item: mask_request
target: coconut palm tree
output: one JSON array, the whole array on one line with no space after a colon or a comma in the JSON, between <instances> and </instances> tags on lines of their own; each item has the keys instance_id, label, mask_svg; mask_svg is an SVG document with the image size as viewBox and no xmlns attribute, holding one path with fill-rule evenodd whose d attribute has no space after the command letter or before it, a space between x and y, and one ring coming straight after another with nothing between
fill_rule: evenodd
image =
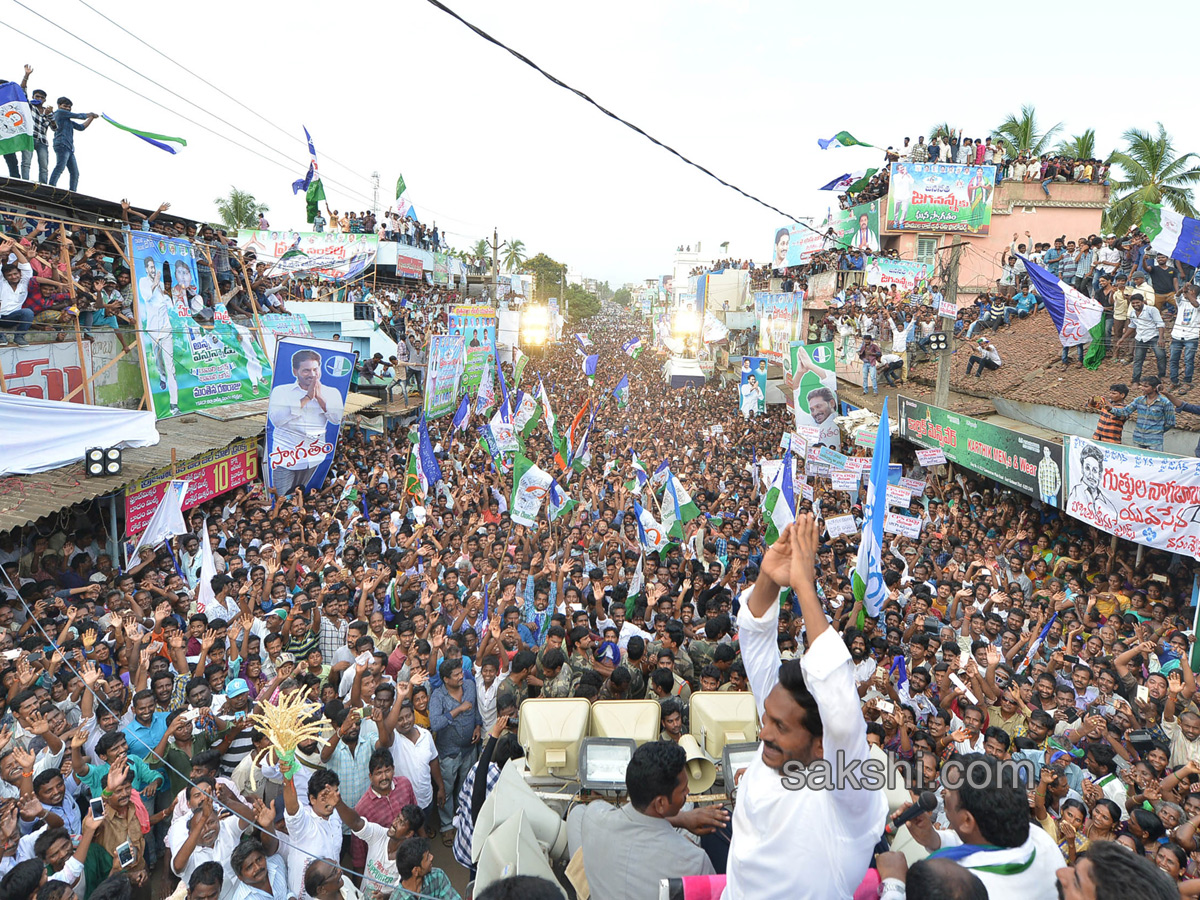
<instances>
[{"instance_id":1,"label":"coconut palm tree","mask_svg":"<svg viewBox=\"0 0 1200 900\"><path fill-rule=\"evenodd\" d=\"M1043 132L1039 132L1034 106L1023 105L1019 116L1009 115L1004 122L995 129L993 133L1003 145L1009 160L1023 154L1037 157L1047 152L1055 135L1062 129L1062 122L1058 123Z\"/></svg>"},{"instance_id":2,"label":"coconut palm tree","mask_svg":"<svg viewBox=\"0 0 1200 900\"><path fill-rule=\"evenodd\" d=\"M480 237L471 247L469 252L472 257L476 257L483 261L482 264L485 269L490 269L491 249L490 244L484 239Z\"/></svg>"},{"instance_id":3,"label":"coconut palm tree","mask_svg":"<svg viewBox=\"0 0 1200 900\"><path fill-rule=\"evenodd\" d=\"M927 141L932 143L944 136L949 140L953 139L956 133L953 127L948 123L940 123L931 127L928 132Z\"/></svg>"},{"instance_id":4,"label":"coconut palm tree","mask_svg":"<svg viewBox=\"0 0 1200 900\"><path fill-rule=\"evenodd\" d=\"M517 270L522 266L526 259L525 252L526 248L522 240L517 239L505 242L501 249L503 250L504 254L502 263L506 271L511 272Z\"/></svg>"},{"instance_id":5,"label":"coconut palm tree","mask_svg":"<svg viewBox=\"0 0 1200 900\"><path fill-rule=\"evenodd\" d=\"M1194 164L1200 159L1194 152L1176 156L1172 141L1162 125L1158 123L1157 134L1130 128L1122 135L1127 145L1125 149L1114 152L1109 159L1124 177L1110 176L1113 193L1105 218L1108 230L1121 235L1140 222L1147 203L1163 203L1182 215L1200 217L1193 202L1193 187L1200 182L1200 166Z\"/></svg>"},{"instance_id":6,"label":"coconut palm tree","mask_svg":"<svg viewBox=\"0 0 1200 900\"><path fill-rule=\"evenodd\" d=\"M214 199L219 217L226 227L234 229L257 227L259 215L267 212L269 208L266 204L258 203L250 192L243 191L231 186L228 196Z\"/></svg>"},{"instance_id":7,"label":"coconut palm tree","mask_svg":"<svg viewBox=\"0 0 1200 900\"><path fill-rule=\"evenodd\" d=\"M1095 130L1089 128L1081 134L1072 136L1069 140L1060 141L1055 152L1073 159L1089 159L1096 158L1095 139Z\"/></svg>"}]
</instances>

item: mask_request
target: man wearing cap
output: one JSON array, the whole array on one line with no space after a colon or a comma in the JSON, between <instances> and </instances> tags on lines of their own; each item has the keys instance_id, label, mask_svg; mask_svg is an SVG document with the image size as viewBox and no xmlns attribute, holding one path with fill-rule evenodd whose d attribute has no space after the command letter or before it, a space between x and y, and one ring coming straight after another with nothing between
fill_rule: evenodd
<instances>
[{"instance_id":1,"label":"man wearing cap","mask_svg":"<svg viewBox=\"0 0 1200 900\"><path fill-rule=\"evenodd\" d=\"M977 366L976 378L981 377L984 370L998 370L1003 363L997 350L986 337L980 337L978 341L978 349L977 354L970 357L967 366L967 375L971 375L973 366Z\"/></svg>"},{"instance_id":2,"label":"man wearing cap","mask_svg":"<svg viewBox=\"0 0 1200 900\"><path fill-rule=\"evenodd\" d=\"M1162 451L1165 431L1175 428L1175 405L1159 393L1160 379L1154 376L1148 376L1141 385L1143 394L1132 402L1122 407L1109 407L1115 415L1126 418L1135 413L1137 417L1134 434L1134 444L1140 448Z\"/></svg>"},{"instance_id":3,"label":"man wearing cap","mask_svg":"<svg viewBox=\"0 0 1200 900\"><path fill-rule=\"evenodd\" d=\"M250 710L250 699L249 686L246 680L241 678L233 678L225 684L225 702L217 714L222 718L229 721L229 728L221 734L221 741L213 748L222 753L221 768L224 775L228 776L253 749L253 745L247 716Z\"/></svg>"},{"instance_id":4,"label":"man wearing cap","mask_svg":"<svg viewBox=\"0 0 1200 900\"><path fill-rule=\"evenodd\" d=\"M1157 308L1147 305L1142 294L1135 292L1130 296L1130 309L1129 324L1134 330L1134 355L1132 379L1133 384L1140 384L1143 365L1147 352L1153 351L1157 362L1157 377L1159 381L1166 376L1166 350L1162 347L1165 325L1161 315Z\"/></svg>"}]
</instances>

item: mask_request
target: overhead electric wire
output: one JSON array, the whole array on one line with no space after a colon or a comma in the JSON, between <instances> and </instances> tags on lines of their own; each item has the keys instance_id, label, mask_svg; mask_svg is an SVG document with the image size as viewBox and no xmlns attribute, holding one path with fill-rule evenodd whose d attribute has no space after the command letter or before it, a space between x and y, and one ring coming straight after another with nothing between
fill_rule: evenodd
<instances>
[{"instance_id":1,"label":"overhead electric wire","mask_svg":"<svg viewBox=\"0 0 1200 900\"><path fill-rule=\"evenodd\" d=\"M83 38L75 34L68 29L34 9L28 6L20 0L11 0L17 5L47 22L74 39L123 67L136 75L184 102L212 118L224 121L230 128L260 144L289 161L296 168L287 167L275 160L271 160L282 167L294 172L304 167L305 164L291 158L287 154L226 120L222 120L221 117L160 83L129 65L122 60L112 55ZM190 123L206 129L212 133L222 137L219 133L184 115L175 110L157 103L155 104L162 108L179 116ZM373 203L373 199L358 191L329 177L329 182ZM129 86L110 78L108 80L112 81L122 87L132 90ZM250 149L234 142L233 143L243 149ZM151 99L141 94L137 94L145 99L149 100ZM91 71L97 71L85 66ZM11 29L14 26L8 25ZM227 140L232 140L226 137Z\"/></svg>"},{"instance_id":2,"label":"overhead electric wire","mask_svg":"<svg viewBox=\"0 0 1200 900\"><path fill-rule=\"evenodd\" d=\"M704 166L694 161L641 128L602 105L585 93L549 73L523 54L507 45L464 18L439 0L426 0L433 6L455 19L482 38L505 51L556 85L574 94L610 118L624 125L688 165L697 169L724 186L740 194L746 198L803 226L816 233L821 233L816 229L801 221L801 217L792 215L733 184L721 178Z\"/></svg>"},{"instance_id":3,"label":"overhead electric wire","mask_svg":"<svg viewBox=\"0 0 1200 900\"><path fill-rule=\"evenodd\" d=\"M276 130L288 137L302 144L307 143L291 130L285 129L206 79L201 75L185 66L173 57L164 53L159 49L84 0L77 0L85 7L160 56L173 64ZM322 154L323 159L333 162L355 176L373 184L373 179L358 172L328 154Z\"/></svg>"}]
</instances>

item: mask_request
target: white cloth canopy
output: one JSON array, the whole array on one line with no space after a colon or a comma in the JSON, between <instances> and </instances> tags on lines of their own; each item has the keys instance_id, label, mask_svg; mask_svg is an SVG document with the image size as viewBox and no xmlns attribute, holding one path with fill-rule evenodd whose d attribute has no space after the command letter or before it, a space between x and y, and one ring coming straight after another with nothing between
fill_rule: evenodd
<instances>
[{"instance_id":1,"label":"white cloth canopy","mask_svg":"<svg viewBox=\"0 0 1200 900\"><path fill-rule=\"evenodd\" d=\"M82 460L89 448L130 448L152 446L159 442L154 413L39 399L0 392L0 475L30 474L54 469Z\"/></svg>"}]
</instances>

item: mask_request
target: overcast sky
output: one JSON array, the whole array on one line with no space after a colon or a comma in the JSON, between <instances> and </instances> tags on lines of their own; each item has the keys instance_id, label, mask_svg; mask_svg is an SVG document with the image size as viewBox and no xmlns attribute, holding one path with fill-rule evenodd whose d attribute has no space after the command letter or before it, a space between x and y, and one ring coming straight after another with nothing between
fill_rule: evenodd
<instances>
[{"instance_id":1,"label":"overcast sky","mask_svg":"<svg viewBox=\"0 0 1200 900\"><path fill-rule=\"evenodd\" d=\"M338 6L327 3L212 3L189 9L140 0L87 0L123 27L247 106L231 101L74 0L37 5L21 0L160 84L154 85L14 3L4 6L4 21L70 56L68 60L4 28L8 79L20 80L22 62L36 67L29 86L72 97L76 111L104 113L127 125L187 138L188 146L172 157L100 121L76 138L82 192L150 207L168 199L182 216L215 218L213 199L235 185L268 203L273 227L304 227L304 204L289 188L307 167L301 125L312 131L332 207L369 208L372 171L380 172L380 203L392 203L397 174L403 174L420 217L450 232L451 245L463 249L498 226L501 239L520 238L531 253L544 251L585 275L620 283L665 274L676 245L729 241L731 254L763 261L782 217L725 188L494 47L424 0ZM815 141L843 130L883 147L948 120L979 137L1024 103L1034 103L1045 126L1063 120L1065 136L1094 126L1101 156L1114 147L1127 126L1151 129L1161 119L1181 150L1200 148L1200 125L1189 120L1172 85L1192 82L1187 55L1164 52L1156 58L1151 84L1123 78L1119 57L1102 50L1113 42L1114 19L1102 11L1072 17L1052 32L1032 23L1025 35L984 6L906 13L894 4L858 3L849 17L842 7L762 0L616 0L596 5L538 0L448 0L462 16L716 174L790 214L821 218L835 197L814 189L841 173L877 165L880 153L864 148L820 152ZM1160 3L1157 22L1181 21L1190 6ZM81 67L83 63L162 104L161 108ZM1030 47L1050 41L1053 52L1010 51L1007 41ZM239 148L183 118L190 118L249 148ZM1129 75L1148 71L1131 61Z\"/></svg>"}]
</instances>

